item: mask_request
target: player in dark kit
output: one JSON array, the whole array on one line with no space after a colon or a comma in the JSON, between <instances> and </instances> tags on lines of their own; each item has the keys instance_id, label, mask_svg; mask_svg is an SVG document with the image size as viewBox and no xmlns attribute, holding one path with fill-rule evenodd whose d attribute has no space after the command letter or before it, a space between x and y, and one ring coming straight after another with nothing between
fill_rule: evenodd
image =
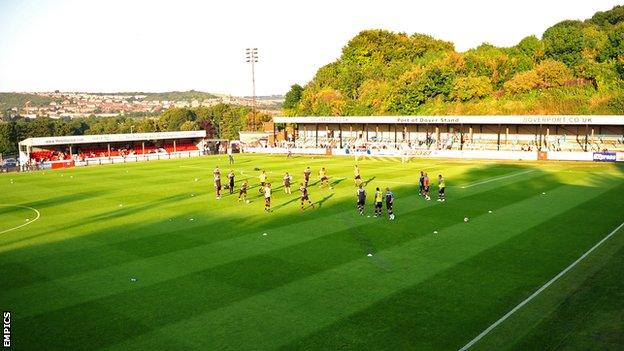
<instances>
[{"instance_id":1,"label":"player in dark kit","mask_svg":"<svg viewBox=\"0 0 624 351\"><path fill-rule=\"evenodd\" d=\"M366 198L366 193L361 184L360 184L358 189L357 190L356 195L357 193L357 208L360 215L364 215L365 202Z\"/></svg>"},{"instance_id":2,"label":"player in dark kit","mask_svg":"<svg viewBox=\"0 0 624 351\"><path fill-rule=\"evenodd\" d=\"M423 184L423 191L425 198L427 201L431 200L430 196L429 195L430 181L427 173L424 173Z\"/></svg>"},{"instance_id":3,"label":"player in dark kit","mask_svg":"<svg viewBox=\"0 0 624 351\"><path fill-rule=\"evenodd\" d=\"M419 195L422 196L424 192L424 172L422 171L420 172L419 185Z\"/></svg>"},{"instance_id":4,"label":"player in dark kit","mask_svg":"<svg viewBox=\"0 0 624 351\"><path fill-rule=\"evenodd\" d=\"M304 171L304 180L306 188L309 183L309 179L311 174L311 170L310 169L308 165Z\"/></svg>"},{"instance_id":5,"label":"player in dark kit","mask_svg":"<svg viewBox=\"0 0 624 351\"><path fill-rule=\"evenodd\" d=\"M221 192L220 194L221 188L221 173L219 167L217 166L213 172L214 182L214 184L216 192L216 199L220 199L221 197Z\"/></svg>"},{"instance_id":6,"label":"player in dark kit","mask_svg":"<svg viewBox=\"0 0 624 351\"><path fill-rule=\"evenodd\" d=\"M374 199L374 216L377 217L381 215L383 199L383 195L379 188L380 187L377 187L375 192Z\"/></svg>"},{"instance_id":7,"label":"player in dark kit","mask_svg":"<svg viewBox=\"0 0 624 351\"><path fill-rule=\"evenodd\" d=\"M235 178L235 174L233 170L231 170L228 174L227 176L229 181L229 188L230 194L233 194L234 190Z\"/></svg>"},{"instance_id":8,"label":"player in dark kit","mask_svg":"<svg viewBox=\"0 0 624 351\"><path fill-rule=\"evenodd\" d=\"M245 179L241 185L240 185L238 201L245 200L246 200L247 195L247 191L248 183Z\"/></svg>"},{"instance_id":9,"label":"player in dark kit","mask_svg":"<svg viewBox=\"0 0 624 351\"><path fill-rule=\"evenodd\" d=\"M445 181L442 175L440 174L438 178L438 201L443 202L445 201Z\"/></svg>"},{"instance_id":10,"label":"player in dark kit","mask_svg":"<svg viewBox=\"0 0 624 351\"><path fill-rule=\"evenodd\" d=\"M386 206L388 214L390 220L394 220L395 217L393 211L394 195L387 186L385 194Z\"/></svg>"},{"instance_id":11,"label":"player in dark kit","mask_svg":"<svg viewBox=\"0 0 624 351\"><path fill-rule=\"evenodd\" d=\"M301 211L304 211L304 205L306 200L311 206L313 208L315 207L313 203L309 200L308 190L305 184L303 183L301 183L299 189L301 193Z\"/></svg>"}]
</instances>

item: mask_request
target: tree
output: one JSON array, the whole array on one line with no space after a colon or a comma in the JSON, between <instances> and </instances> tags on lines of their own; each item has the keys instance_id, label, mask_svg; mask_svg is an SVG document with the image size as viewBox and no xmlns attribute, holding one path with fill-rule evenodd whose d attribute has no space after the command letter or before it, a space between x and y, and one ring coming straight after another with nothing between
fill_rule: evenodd
<instances>
[{"instance_id":1,"label":"tree","mask_svg":"<svg viewBox=\"0 0 624 351\"><path fill-rule=\"evenodd\" d=\"M619 23L624 22L624 6L619 5L608 11L602 12L598 12L591 18L590 22L596 24L600 26L605 26L614 25Z\"/></svg>"},{"instance_id":2,"label":"tree","mask_svg":"<svg viewBox=\"0 0 624 351\"><path fill-rule=\"evenodd\" d=\"M608 106L610 110L613 114L621 114L624 109L624 94L619 95L613 98L609 101Z\"/></svg>"},{"instance_id":3,"label":"tree","mask_svg":"<svg viewBox=\"0 0 624 351\"><path fill-rule=\"evenodd\" d=\"M220 137L231 140L235 140L239 139L239 132L245 128L247 124L247 116L251 114L250 109L243 107L230 107L222 116L220 120ZM265 117L261 116L257 111L258 118L255 124L261 126L261 122L265 121Z\"/></svg>"},{"instance_id":4,"label":"tree","mask_svg":"<svg viewBox=\"0 0 624 351\"><path fill-rule=\"evenodd\" d=\"M551 27L544 32L543 39L546 56L565 63L569 67L573 67L581 60L584 42L583 31L583 23L579 21L563 21Z\"/></svg>"},{"instance_id":5,"label":"tree","mask_svg":"<svg viewBox=\"0 0 624 351\"><path fill-rule=\"evenodd\" d=\"M529 71L521 72L516 74L513 78L505 83L504 86L504 90L512 94L522 93L530 91L536 88L540 85L540 78L535 70L531 70Z\"/></svg>"},{"instance_id":6,"label":"tree","mask_svg":"<svg viewBox=\"0 0 624 351\"><path fill-rule=\"evenodd\" d=\"M624 23L610 32L609 33L605 44L600 53L598 57L599 61L603 62L612 59L616 59L619 57L624 57Z\"/></svg>"},{"instance_id":7,"label":"tree","mask_svg":"<svg viewBox=\"0 0 624 351\"><path fill-rule=\"evenodd\" d=\"M162 131L178 131L184 122L189 121L194 121L196 117L195 113L191 110L186 108L170 108L163 113L159 119L159 129Z\"/></svg>"},{"instance_id":8,"label":"tree","mask_svg":"<svg viewBox=\"0 0 624 351\"><path fill-rule=\"evenodd\" d=\"M199 130L200 128L196 121L186 121L180 126L179 130L184 131L192 131Z\"/></svg>"},{"instance_id":9,"label":"tree","mask_svg":"<svg viewBox=\"0 0 624 351\"><path fill-rule=\"evenodd\" d=\"M356 115L383 115L388 113L390 109L391 96L393 92L392 88L389 82L385 81L371 79L364 82L359 88L358 93L359 99L354 103L358 104L351 109L351 112L355 112Z\"/></svg>"},{"instance_id":10,"label":"tree","mask_svg":"<svg viewBox=\"0 0 624 351\"><path fill-rule=\"evenodd\" d=\"M313 115L339 116L343 115L343 111L344 101L342 94L338 90L328 87L327 87L320 90L313 96L312 100L311 111Z\"/></svg>"},{"instance_id":11,"label":"tree","mask_svg":"<svg viewBox=\"0 0 624 351\"><path fill-rule=\"evenodd\" d=\"M540 56L543 51L543 46L540 40L533 35L523 38L516 46L521 53L529 57L535 58Z\"/></svg>"},{"instance_id":12,"label":"tree","mask_svg":"<svg viewBox=\"0 0 624 351\"><path fill-rule=\"evenodd\" d=\"M53 119L46 117L37 117L29 124L28 129L28 133L29 137L46 137L54 135L54 128Z\"/></svg>"},{"instance_id":13,"label":"tree","mask_svg":"<svg viewBox=\"0 0 624 351\"><path fill-rule=\"evenodd\" d=\"M540 63L535 69L540 81L540 86L546 88L555 87L564 85L568 81L572 79L572 75L570 69L564 64L555 60L549 59Z\"/></svg>"},{"instance_id":14,"label":"tree","mask_svg":"<svg viewBox=\"0 0 624 351\"><path fill-rule=\"evenodd\" d=\"M455 76L454 72L449 68L442 65L434 65L425 69L418 68L404 74L399 83L397 91L391 104L391 109L396 112L409 115L417 113L419 106L431 99L438 97L445 99L449 98L452 89Z\"/></svg>"},{"instance_id":15,"label":"tree","mask_svg":"<svg viewBox=\"0 0 624 351\"><path fill-rule=\"evenodd\" d=\"M468 101L474 99L479 99L491 95L493 90L489 77L480 76L482 77L461 77L456 79L453 86L452 97L454 100L463 101Z\"/></svg>"},{"instance_id":16,"label":"tree","mask_svg":"<svg viewBox=\"0 0 624 351\"><path fill-rule=\"evenodd\" d=\"M151 118L144 118L139 120L137 124L137 129L136 127L137 132L145 133L156 132L158 131L158 127L157 122L155 119Z\"/></svg>"},{"instance_id":17,"label":"tree","mask_svg":"<svg viewBox=\"0 0 624 351\"><path fill-rule=\"evenodd\" d=\"M72 135L72 128L70 124L65 121L61 120L55 120L53 123L53 135L56 136L63 136Z\"/></svg>"},{"instance_id":18,"label":"tree","mask_svg":"<svg viewBox=\"0 0 624 351\"><path fill-rule=\"evenodd\" d=\"M70 127L70 135L84 135L89 128L89 125L85 120L81 119L73 119L66 123L68 123Z\"/></svg>"},{"instance_id":19,"label":"tree","mask_svg":"<svg viewBox=\"0 0 624 351\"><path fill-rule=\"evenodd\" d=\"M302 95L303 87L297 84L293 84L295 85L292 85L290 90L285 96L283 107L285 109L291 109L295 108L297 104L301 99Z\"/></svg>"},{"instance_id":20,"label":"tree","mask_svg":"<svg viewBox=\"0 0 624 351\"><path fill-rule=\"evenodd\" d=\"M13 153L17 151L17 142L15 130L14 126L14 122L0 122L0 154L5 154Z\"/></svg>"}]
</instances>

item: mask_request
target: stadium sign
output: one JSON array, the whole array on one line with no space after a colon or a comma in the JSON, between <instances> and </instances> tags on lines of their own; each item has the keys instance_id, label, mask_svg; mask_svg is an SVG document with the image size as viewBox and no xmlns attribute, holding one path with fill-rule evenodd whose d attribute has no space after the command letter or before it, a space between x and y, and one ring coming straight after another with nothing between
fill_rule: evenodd
<instances>
[{"instance_id":1,"label":"stadium sign","mask_svg":"<svg viewBox=\"0 0 624 351\"><path fill-rule=\"evenodd\" d=\"M616 162L617 158L617 156L615 152L594 152L593 155L593 161L600 162Z\"/></svg>"},{"instance_id":2,"label":"stadium sign","mask_svg":"<svg viewBox=\"0 0 624 351\"><path fill-rule=\"evenodd\" d=\"M278 123L324 124L502 124L527 125L624 125L624 116L575 116L571 115L551 116L530 116L525 116L345 116L320 116L286 117L274 117L273 122Z\"/></svg>"},{"instance_id":3,"label":"stadium sign","mask_svg":"<svg viewBox=\"0 0 624 351\"><path fill-rule=\"evenodd\" d=\"M617 152L616 155L616 161L619 162L624 162L624 152Z\"/></svg>"}]
</instances>

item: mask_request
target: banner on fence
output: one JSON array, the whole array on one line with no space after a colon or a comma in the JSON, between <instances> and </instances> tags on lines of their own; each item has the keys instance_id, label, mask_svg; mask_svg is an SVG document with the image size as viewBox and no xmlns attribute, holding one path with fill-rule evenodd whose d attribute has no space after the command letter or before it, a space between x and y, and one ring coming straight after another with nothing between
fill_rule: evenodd
<instances>
[{"instance_id":1,"label":"banner on fence","mask_svg":"<svg viewBox=\"0 0 624 351\"><path fill-rule=\"evenodd\" d=\"M616 160L616 153L614 152L594 152L593 155L593 161L600 162L615 162Z\"/></svg>"}]
</instances>

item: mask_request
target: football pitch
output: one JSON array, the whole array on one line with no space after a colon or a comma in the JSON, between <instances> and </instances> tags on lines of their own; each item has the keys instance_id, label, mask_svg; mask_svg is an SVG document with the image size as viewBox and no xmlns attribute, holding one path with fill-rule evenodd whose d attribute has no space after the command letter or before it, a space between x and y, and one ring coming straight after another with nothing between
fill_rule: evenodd
<instances>
[{"instance_id":1,"label":"football pitch","mask_svg":"<svg viewBox=\"0 0 624 351\"><path fill-rule=\"evenodd\" d=\"M468 345L475 350L597 349L621 350L624 344L624 187L624 166L605 163L523 162L417 159L403 165L398 159L283 156L236 155L236 163L229 167L226 156L219 156L0 175L0 309L11 312L11 343L16 350L152 350L156 349L241 350L285 349L456 350ZM237 201L238 192L215 200L212 171L219 164L224 178L231 168L236 172L236 191L243 178L250 181L249 203ZM395 195L395 221L372 217L374 187L390 187ZM356 213L353 164L359 164L368 195L365 216ZM317 207L300 212L298 186L306 165L314 171L308 194ZM273 186L272 213L265 213L258 187L260 170L266 170ZM430 173L432 201L425 201L418 193L418 171ZM315 175L321 167L327 167L331 188L319 188ZM437 202L437 174L446 177L446 203ZM292 195L284 194L281 180L286 170L294 176Z\"/></svg>"}]
</instances>

